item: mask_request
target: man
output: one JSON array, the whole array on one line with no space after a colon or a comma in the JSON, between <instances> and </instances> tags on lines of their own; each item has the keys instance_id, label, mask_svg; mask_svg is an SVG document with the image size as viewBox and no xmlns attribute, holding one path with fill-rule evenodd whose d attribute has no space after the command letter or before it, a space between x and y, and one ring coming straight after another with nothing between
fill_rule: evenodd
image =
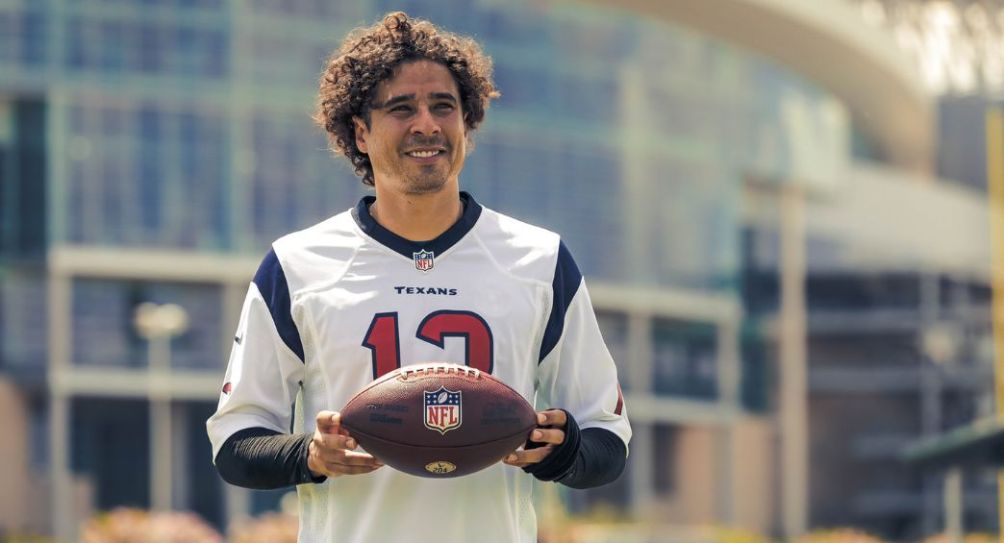
<instances>
[{"instance_id":1,"label":"man","mask_svg":"<svg viewBox=\"0 0 1004 543\"><path fill-rule=\"evenodd\" d=\"M245 301L217 412L207 422L216 466L226 481L253 489L299 485L300 541L391 542L536 542L536 522L531 501L531 476L581 489L613 481L623 470L630 433L613 361L602 340L581 275L559 236L486 209L458 188L471 134L483 119L489 100L498 96L491 79L491 63L474 41L443 32L428 23L393 12L373 27L354 31L330 61L321 79L318 121L326 128L337 151L347 156L376 195L364 198L354 209L276 241L257 272ZM544 409L528 444L498 464L469 476L446 480L419 479L388 468L361 449L340 423L337 409L373 379L404 365L435 360L459 362L492 373ZM309 433L289 434L294 402L299 391Z\"/></svg>"}]
</instances>

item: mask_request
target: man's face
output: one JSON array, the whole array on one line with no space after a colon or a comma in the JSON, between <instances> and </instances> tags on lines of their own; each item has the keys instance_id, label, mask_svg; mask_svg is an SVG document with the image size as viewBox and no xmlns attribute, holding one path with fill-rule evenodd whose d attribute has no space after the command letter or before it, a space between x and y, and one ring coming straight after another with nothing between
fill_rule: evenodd
<instances>
[{"instance_id":1,"label":"man's face","mask_svg":"<svg viewBox=\"0 0 1004 543\"><path fill-rule=\"evenodd\" d=\"M371 111L369 127L361 118L355 118L355 135L358 148L369 156L374 172L375 183L379 187L393 189L405 194L425 194L439 191L449 182L456 184L464 162L466 150L465 127L458 86L449 70L441 64L426 60L418 60L403 64L396 69L395 75L378 86Z\"/></svg>"}]
</instances>

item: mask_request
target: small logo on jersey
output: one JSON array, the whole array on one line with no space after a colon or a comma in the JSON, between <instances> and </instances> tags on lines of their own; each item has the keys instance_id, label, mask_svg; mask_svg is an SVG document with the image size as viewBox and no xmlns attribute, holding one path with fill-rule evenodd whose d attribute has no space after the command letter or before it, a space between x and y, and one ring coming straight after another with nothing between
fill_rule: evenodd
<instances>
[{"instance_id":1,"label":"small logo on jersey","mask_svg":"<svg viewBox=\"0 0 1004 543\"><path fill-rule=\"evenodd\" d=\"M427 428L438 431L442 434L462 426L462 404L460 391L450 391L441 386L437 391L424 391L424 423Z\"/></svg>"},{"instance_id":2,"label":"small logo on jersey","mask_svg":"<svg viewBox=\"0 0 1004 543\"><path fill-rule=\"evenodd\" d=\"M413 253L415 265L418 270L425 272L431 270L434 266L434 252L423 250L422 251Z\"/></svg>"},{"instance_id":3,"label":"small logo on jersey","mask_svg":"<svg viewBox=\"0 0 1004 543\"><path fill-rule=\"evenodd\" d=\"M223 385L222 390L223 394L229 395L230 394L232 389L232 386L231 382L227 382Z\"/></svg>"},{"instance_id":4,"label":"small logo on jersey","mask_svg":"<svg viewBox=\"0 0 1004 543\"><path fill-rule=\"evenodd\" d=\"M437 461L429 463L425 467L426 471L433 474L447 474L456 470L456 465L447 461Z\"/></svg>"}]
</instances>

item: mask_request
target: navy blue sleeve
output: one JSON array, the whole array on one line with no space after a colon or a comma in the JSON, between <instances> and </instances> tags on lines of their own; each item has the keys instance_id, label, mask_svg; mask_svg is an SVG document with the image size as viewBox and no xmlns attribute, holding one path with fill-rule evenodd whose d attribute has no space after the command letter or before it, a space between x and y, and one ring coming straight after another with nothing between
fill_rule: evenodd
<instances>
[{"instance_id":1,"label":"navy blue sleeve","mask_svg":"<svg viewBox=\"0 0 1004 543\"><path fill-rule=\"evenodd\" d=\"M566 312L582 281L582 276L570 252L562 241L559 246L557 263L552 283L553 301L550 315L546 324L538 361L542 361L555 347L563 332Z\"/></svg>"},{"instance_id":2,"label":"navy blue sleeve","mask_svg":"<svg viewBox=\"0 0 1004 543\"><path fill-rule=\"evenodd\" d=\"M555 481L570 487L578 489L590 488L607 484L617 479L623 471L626 464L626 447L623 441L614 433L601 428L589 428L581 431L573 416L566 411L567 423L565 429L565 441L551 452L542 462L524 467L524 471L543 481ZM540 443L527 443L526 449L541 447Z\"/></svg>"},{"instance_id":3,"label":"navy blue sleeve","mask_svg":"<svg viewBox=\"0 0 1004 543\"><path fill-rule=\"evenodd\" d=\"M262 427L254 427L238 431L225 441L215 459L215 466L221 477L228 483L246 488L267 490L287 487L300 484L324 482L325 477L313 477L307 465L308 446L313 434L308 433L294 435L282 434Z\"/></svg>"},{"instance_id":4,"label":"navy blue sleeve","mask_svg":"<svg viewBox=\"0 0 1004 543\"><path fill-rule=\"evenodd\" d=\"M284 271L274 251L270 250L261 264L253 280L268 307L274 323L281 338L291 351L295 353L301 361L305 360L304 352L301 339L291 314L291 304L289 290Z\"/></svg>"}]
</instances>

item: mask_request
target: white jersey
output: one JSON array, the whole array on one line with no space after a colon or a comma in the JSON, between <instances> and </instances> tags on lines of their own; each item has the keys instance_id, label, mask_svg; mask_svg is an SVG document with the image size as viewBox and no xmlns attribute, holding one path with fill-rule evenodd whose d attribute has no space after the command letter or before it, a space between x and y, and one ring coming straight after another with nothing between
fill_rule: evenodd
<instances>
[{"instance_id":1,"label":"white jersey","mask_svg":"<svg viewBox=\"0 0 1004 543\"><path fill-rule=\"evenodd\" d=\"M314 431L314 415L321 410L340 410L354 394L377 377L400 366L426 361L456 362L486 370L515 389L539 409L559 407L571 412L582 429L597 427L612 431L627 444L631 435L613 361L603 341L580 273L557 235L482 207L464 192L465 210L461 219L438 239L420 244L406 240L379 226L367 212L373 197L366 197L353 209L276 241L255 277L244 304L218 408L207 424L215 458L225 440L239 430L256 426L289 433L298 390L302 387L303 431ZM298 486L301 542L381 543L407 541L536 542L536 519L531 500L532 477L520 469L500 463L469 476L443 480L414 477L386 467L369 474L344 476Z\"/></svg>"}]
</instances>

